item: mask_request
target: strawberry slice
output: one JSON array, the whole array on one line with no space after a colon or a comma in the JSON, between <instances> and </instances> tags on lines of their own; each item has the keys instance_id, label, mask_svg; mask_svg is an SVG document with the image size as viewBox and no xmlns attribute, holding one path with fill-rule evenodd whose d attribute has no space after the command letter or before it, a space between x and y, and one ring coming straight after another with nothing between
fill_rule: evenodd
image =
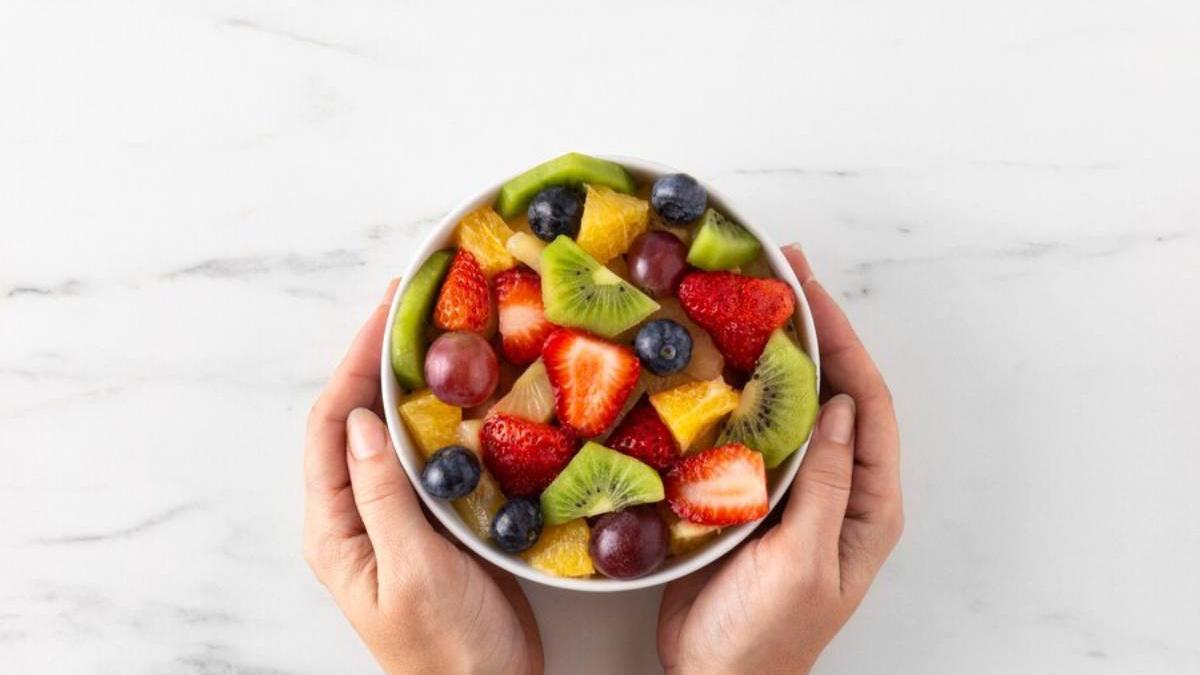
<instances>
[{"instance_id":1,"label":"strawberry slice","mask_svg":"<svg viewBox=\"0 0 1200 675\"><path fill-rule=\"evenodd\" d=\"M761 518L768 513L768 497L763 456L738 442L714 448L686 457L674 465L665 475L664 484L666 498L673 512L684 520L705 525L725 526L743 523Z\"/></svg>"},{"instance_id":2,"label":"strawberry slice","mask_svg":"<svg viewBox=\"0 0 1200 675\"><path fill-rule=\"evenodd\" d=\"M536 272L522 266L504 271L494 278L498 310L502 352L507 360L517 365L529 365L540 356L545 339L556 327L545 319L540 278Z\"/></svg>"},{"instance_id":3,"label":"strawberry slice","mask_svg":"<svg viewBox=\"0 0 1200 675\"><path fill-rule=\"evenodd\" d=\"M585 332L569 329L557 329L545 340L542 356L555 396L557 418L564 424L571 427L580 437L591 437L601 433L613 423L637 384L640 373L640 362L630 347L614 344Z\"/></svg>"},{"instance_id":4,"label":"strawberry slice","mask_svg":"<svg viewBox=\"0 0 1200 675\"><path fill-rule=\"evenodd\" d=\"M500 485L502 491L509 497L534 497L544 490L564 468L575 454L578 444L570 430L530 421L503 414L495 414L487 418L480 432L480 442L484 463Z\"/></svg>"},{"instance_id":5,"label":"strawberry slice","mask_svg":"<svg viewBox=\"0 0 1200 675\"><path fill-rule=\"evenodd\" d=\"M795 300L791 287L778 279L760 279L729 272L694 272L687 275L680 284L678 296L687 316L712 336L714 344L730 365L743 371L751 371L773 331L784 325L794 312Z\"/></svg>"},{"instance_id":6,"label":"strawberry slice","mask_svg":"<svg viewBox=\"0 0 1200 675\"><path fill-rule=\"evenodd\" d=\"M479 333L486 333L491 316L491 300L487 280L473 255L465 250L460 250L456 253L442 286L434 312L434 322L439 328L449 331L469 331Z\"/></svg>"},{"instance_id":7,"label":"strawberry slice","mask_svg":"<svg viewBox=\"0 0 1200 675\"><path fill-rule=\"evenodd\" d=\"M624 418L604 445L638 459L660 471L667 468L677 460L680 454L679 446L670 430L662 420L648 399L643 399Z\"/></svg>"}]
</instances>

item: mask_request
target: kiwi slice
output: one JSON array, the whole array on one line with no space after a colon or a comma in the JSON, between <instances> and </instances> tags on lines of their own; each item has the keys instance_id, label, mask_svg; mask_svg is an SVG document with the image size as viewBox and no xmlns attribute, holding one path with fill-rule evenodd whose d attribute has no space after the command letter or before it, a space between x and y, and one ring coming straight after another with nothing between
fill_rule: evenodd
<instances>
[{"instance_id":1,"label":"kiwi slice","mask_svg":"<svg viewBox=\"0 0 1200 675\"><path fill-rule=\"evenodd\" d=\"M603 185L627 194L634 194L637 188L633 177L619 164L577 153L569 153L537 166L506 182L500 190L494 207L503 218L512 218L524 210L536 194L547 187L565 185L577 187L585 183Z\"/></svg>"},{"instance_id":2,"label":"kiwi slice","mask_svg":"<svg viewBox=\"0 0 1200 675\"><path fill-rule=\"evenodd\" d=\"M763 454L767 468L776 467L806 440L812 428L818 409L815 365L782 329L777 329L769 339L747 384L743 388L738 407L734 410L717 441L718 445L734 442L739 442Z\"/></svg>"},{"instance_id":3,"label":"kiwi slice","mask_svg":"<svg viewBox=\"0 0 1200 675\"><path fill-rule=\"evenodd\" d=\"M757 239L744 228L723 216L710 207L701 218L687 257L687 262L698 268L710 271L731 269L748 263L756 258L761 250L761 245Z\"/></svg>"},{"instance_id":4,"label":"kiwi slice","mask_svg":"<svg viewBox=\"0 0 1200 675\"><path fill-rule=\"evenodd\" d=\"M664 497L663 483L657 471L648 465L634 458L593 442L587 442L541 495L541 508L546 525L559 524L576 518L593 516L619 510L633 505L661 501Z\"/></svg>"},{"instance_id":5,"label":"kiwi slice","mask_svg":"<svg viewBox=\"0 0 1200 675\"><path fill-rule=\"evenodd\" d=\"M448 269L453 258L453 251L443 250L432 254L417 271L404 290L391 329L391 360L393 369L401 386L410 391L425 387L423 369L426 346L425 334L441 282Z\"/></svg>"},{"instance_id":6,"label":"kiwi slice","mask_svg":"<svg viewBox=\"0 0 1200 675\"><path fill-rule=\"evenodd\" d=\"M560 235L542 252L541 267L543 303L547 320L561 326L578 327L606 337L614 337L640 322L659 308L657 303L596 260L565 235Z\"/></svg>"}]
</instances>

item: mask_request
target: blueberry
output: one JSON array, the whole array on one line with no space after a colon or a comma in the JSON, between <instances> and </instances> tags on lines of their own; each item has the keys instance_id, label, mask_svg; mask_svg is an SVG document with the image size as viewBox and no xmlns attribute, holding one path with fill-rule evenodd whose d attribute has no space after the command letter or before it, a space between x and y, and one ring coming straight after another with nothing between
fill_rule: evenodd
<instances>
[{"instance_id":1,"label":"blueberry","mask_svg":"<svg viewBox=\"0 0 1200 675\"><path fill-rule=\"evenodd\" d=\"M490 537L504 550L510 553L518 553L531 547L538 539L543 526L543 517L538 503L528 499L514 499L505 503L497 512L490 526Z\"/></svg>"},{"instance_id":2,"label":"blueberry","mask_svg":"<svg viewBox=\"0 0 1200 675\"><path fill-rule=\"evenodd\" d=\"M421 482L426 491L437 497L445 499L456 499L467 495L475 489L481 477L481 467L474 453L461 446L453 445L442 448L433 454L426 463L421 474Z\"/></svg>"},{"instance_id":3,"label":"blueberry","mask_svg":"<svg viewBox=\"0 0 1200 675\"><path fill-rule=\"evenodd\" d=\"M692 222L703 214L707 206L707 194L705 188L689 175L683 174L668 174L656 180L651 190L650 197L651 204L657 213L672 224L684 224Z\"/></svg>"},{"instance_id":4,"label":"blueberry","mask_svg":"<svg viewBox=\"0 0 1200 675\"><path fill-rule=\"evenodd\" d=\"M583 208L582 200L578 192L566 187L557 186L544 189L537 194L530 203L527 211L528 221L533 232L540 238L546 241L553 241L559 234L574 238L579 231Z\"/></svg>"},{"instance_id":5,"label":"blueberry","mask_svg":"<svg viewBox=\"0 0 1200 675\"><path fill-rule=\"evenodd\" d=\"M656 375L666 375L681 371L690 361L693 342L688 330L671 319L659 319L647 323L639 330L634 341L634 349L641 361Z\"/></svg>"}]
</instances>

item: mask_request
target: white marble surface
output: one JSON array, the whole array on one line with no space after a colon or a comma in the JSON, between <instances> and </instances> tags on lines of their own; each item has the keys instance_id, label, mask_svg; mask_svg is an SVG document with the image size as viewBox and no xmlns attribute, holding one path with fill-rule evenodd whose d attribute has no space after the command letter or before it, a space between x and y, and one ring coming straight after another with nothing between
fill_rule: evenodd
<instances>
[{"instance_id":1,"label":"white marble surface","mask_svg":"<svg viewBox=\"0 0 1200 675\"><path fill-rule=\"evenodd\" d=\"M600 3L574 8L508 2L482 7L384 2L63 2L8 0L0 5L0 551L0 670L10 673L369 673L374 665L299 557L302 417L353 332L430 223L477 186L569 149L641 156L684 167L714 183L780 239L802 241L819 273L838 294L891 380L902 421L909 529L868 600L821 660L819 673L1200 673L1200 414L1200 276L1200 10L1195 2L1066 2ZM529 588L540 619L551 672L654 672L653 628L657 591L601 598Z\"/></svg>"}]
</instances>

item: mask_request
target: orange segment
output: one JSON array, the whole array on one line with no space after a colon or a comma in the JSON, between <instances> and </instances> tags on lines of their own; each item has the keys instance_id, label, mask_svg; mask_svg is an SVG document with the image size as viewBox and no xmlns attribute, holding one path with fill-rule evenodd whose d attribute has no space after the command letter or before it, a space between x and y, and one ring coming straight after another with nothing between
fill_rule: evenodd
<instances>
[{"instance_id":1,"label":"orange segment","mask_svg":"<svg viewBox=\"0 0 1200 675\"><path fill-rule=\"evenodd\" d=\"M456 245L473 255L486 276L490 277L516 265L516 261L506 248L506 244L513 232L499 215L489 207L484 206L468 214L458 223L454 237Z\"/></svg>"},{"instance_id":2,"label":"orange segment","mask_svg":"<svg viewBox=\"0 0 1200 675\"><path fill-rule=\"evenodd\" d=\"M426 459L443 447L454 444L458 441L458 426L462 419L462 409L445 403L435 397L430 390L424 389L416 392L402 399L399 405L399 412L411 436Z\"/></svg>"},{"instance_id":3,"label":"orange segment","mask_svg":"<svg viewBox=\"0 0 1200 675\"><path fill-rule=\"evenodd\" d=\"M620 193L606 187L588 185L579 234L576 239L577 244L602 264L627 251L634 240L648 229L649 217L649 203L636 197Z\"/></svg>"},{"instance_id":4,"label":"orange segment","mask_svg":"<svg viewBox=\"0 0 1200 675\"><path fill-rule=\"evenodd\" d=\"M566 577L578 577L590 575L595 571L588 552L590 532L584 519L580 518L557 525L546 526L535 545L523 553L522 557L533 567L549 574Z\"/></svg>"},{"instance_id":5,"label":"orange segment","mask_svg":"<svg viewBox=\"0 0 1200 675\"><path fill-rule=\"evenodd\" d=\"M689 449L694 441L723 417L735 409L739 399L738 393L719 376L711 380L689 383L652 395L649 400L677 440L681 448Z\"/></svg>"}]
</instances>

